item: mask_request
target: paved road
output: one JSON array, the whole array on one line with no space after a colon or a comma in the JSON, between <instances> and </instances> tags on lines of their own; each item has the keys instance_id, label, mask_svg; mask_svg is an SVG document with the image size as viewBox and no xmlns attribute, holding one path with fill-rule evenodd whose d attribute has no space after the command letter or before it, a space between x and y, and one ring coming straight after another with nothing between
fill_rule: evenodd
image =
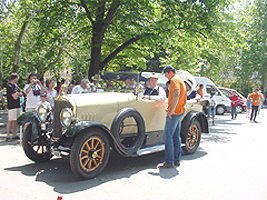
<instances>
[{"instance_id":1,"label":"paved road","mask_svg":"<svg viewBox=\"0 0 267 200\"><path fill-rule=\"evenodd\" d=\"M56 200L58 196L63 196L63 200L92 199L98 200L107 199L139 199L143 200L172 199L220 200L224 199L229 200L267 200L267 150L266 146L267 136L266 126L267 122L267 109L263 109L257 119L260 123L250 123L244 114L238 115L238 120L230 120L230 114L216 117L215 126L210 126L210 134L203 134L200 146L198 150L194 155L182 156L182 162L180 167L175 169L156 169L158 163L164 161L164 156L163 152L137 158L125 158L112 154L110 161L105 171L95 179L84 181L78 180L72 173L70 169L68 157L59 159L54 159L47 163L41 164L36 164L30 161L24 154L17 140L8 144L4 141L5 137L5 130L3 127L6 121L6 112L0 112L0 146L0 155L1 159L0 166L0 185L1 199L7 200L12 199L29 200L27 199L50 200Z\"/></svg>"}]
</instances>

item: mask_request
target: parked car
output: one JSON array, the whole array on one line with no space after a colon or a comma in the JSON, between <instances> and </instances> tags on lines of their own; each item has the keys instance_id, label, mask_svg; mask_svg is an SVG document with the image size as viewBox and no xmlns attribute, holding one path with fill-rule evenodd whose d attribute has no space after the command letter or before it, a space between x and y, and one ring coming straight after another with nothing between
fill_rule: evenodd
<instances>
[{"instance_id":1,"label":"parked car","mask_svg":"<svg viewBox=\"0 0 267 200\"><path fill-rule=\"evenodd\" d=\"M210 97L210 93L211 91L215 92L214 98L215 98L217 103L216 108L216 114L218 115L222 115L226 112L230 112L230 108L231 108L230 104L231 102L217 87L211 80L205 77L194 77L198 85L203 84L204 88L203 87L204 98L208 98Z\"/></svg>"},{"instance_id":2,"label":"parked car","mask_svg":"<svg viewBox=\"0 0 267 200\"><path fill-rule=\"evenodd\" d=\"M246 111L246 98L241 94L235 90L227 88L219 87L218 89L226 96L229 98L230 98L234 90L238 96L237 107L236 109L237 113L241 113L245 111Z\"/></svg>"},{"instance_id":3,"label":"parked car","mask_svg":"<svg viewBox=\"0 0 267 200\"><path fill-rule=\"evenodd\" d=\"M101 76L102 81L95 85L99 85L106 86L108 81L108 87L101 87L106 92L60 95L55 101L55 106L53 115L43 106L38 107L37 112L25 113L18 119L18 123L25 126L22 141L23 149L28 158L36 162L42 162L49 161L53 155L57 155L61 153L69 153L70 159L70 165L73 173L84 179L89 179L94 177L103 171L108 162L111 149L121 155L127 157L136 157L164 150L163 136L166 117L166 110L167 102L160 102L152 100L144 100L138 96L140 87L139 83L135 89L129 89L125 88L125 73L108 73ZM208 105L208 100L197 101L195 100L188 100L186 106L187 110L182 122L181 135L182 147L184 154L191 154L195 152L199 145L202 132L208 133L208 123L205 115L202 111L202 107ZM139 74L134 74L138 80Z\"/></svg>"}]
</instances>

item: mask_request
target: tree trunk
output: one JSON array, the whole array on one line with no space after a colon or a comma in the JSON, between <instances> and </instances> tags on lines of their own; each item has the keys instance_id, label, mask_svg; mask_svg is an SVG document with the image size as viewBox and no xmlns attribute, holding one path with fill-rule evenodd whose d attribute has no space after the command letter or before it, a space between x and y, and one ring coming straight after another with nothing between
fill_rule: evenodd
<instances>
[{"instance_id":1,"label":"tree trunk","mask_svg":"<svg viewBox=\"0 0 267 200\"><path fill-rule=\"evenodd\" d=\"M1 40L0 43L0 83L2 86L3 80L3 73L2 73L3 59L2 51Z\"/></svg>"},{"instance_id":2,"label":"tree trunk","mask_svg":"<svg viewBox=\"0 0 267 200\"><path fill-rule=\"evenodd\" d=\"M16 72L17 73L19 69L20 65L20 58L22 42L24 36L29 23L29 21L31 17L31 16L30 14L24 22L19 35L18 39L15 44L15 53L14 57L13 66L12 72Z\"/></svg>"},{"instance_id":3,"label":"tree trunk","mask_svg":"<svg viewBox=\"0 0 267 200\"><path fill-rule=\"evenodd\" d=\"M99 73L99 69L101 62L101 54L102 42L104 35L101 30L102 30L102 28L100 24L96 24L94 25L93 26L92 40L91 51L91 60L89 68L89 78L90 78L95 74Z\"/></svg>"}]
</instances>

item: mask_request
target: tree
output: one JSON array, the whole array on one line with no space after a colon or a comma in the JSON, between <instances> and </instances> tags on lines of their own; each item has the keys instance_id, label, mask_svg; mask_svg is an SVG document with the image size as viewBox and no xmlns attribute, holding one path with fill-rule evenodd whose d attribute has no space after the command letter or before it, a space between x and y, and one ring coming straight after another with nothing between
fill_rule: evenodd
<instances>
[{"instance_id":1,"label":"tree","mask_svg":"<svg viewBox=\"0 0 267 200\"><path fill-rule=\"evenodd\" d=\"M172 36L174 33L181 32L184 36L188 34L198 35L204 37L211 30L213 22L216 18L216 11L226 6L227 1L188 1L178 2L173 0L165 1L149 1L139 0L135 1L121 0L111 0L89 1L81 0L78 2L69 2L70 5L78 5L82 6L91 25L86 31L91 34L91 48L89 77L101 70L113 59L120 53L125 50L125 52L131 52L131 48L135 48L137 54L138 48L142 51L148 47L153 45L157 42Z\"/></svg>"},{"instance_id":2,"label":"tree","mask_svg":"<svg viewBox=\"0 0 267 200\"><path fill-rule=\"evenodd\" d=\"M255 0L254 3L246 5L246 7L240 10L239 13L240 31L244 32L244 37L246 45L242 48L241 55L241 69L239 73L243 75L242 78L242 83L248 87L247 93L250 92L252 87L261 87L262 90L265 91L266 85L266 81L267 73L266 69L267 63L266 59L267 53L267 31L267 8L266 1L262 0Z\"/></svg>"}]
</instances>

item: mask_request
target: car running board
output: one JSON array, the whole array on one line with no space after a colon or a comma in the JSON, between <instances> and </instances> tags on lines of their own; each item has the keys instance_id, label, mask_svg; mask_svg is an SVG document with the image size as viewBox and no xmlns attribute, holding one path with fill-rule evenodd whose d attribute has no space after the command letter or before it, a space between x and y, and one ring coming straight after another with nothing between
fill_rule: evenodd
<instances>
[{"instance_id":1,"label":"car running board","mask_svg":"<svg viewBox=\"0 0 267 200\"><path fill-rule=\"evenodd\" d=\"M139 156L145 155L158 152L166 150L165 149L165 145L163 144L159 144L161 145L152 146L144 148L138 150L136 154ZM181 147L185 146L185 144L181 144Z\"/></svg>"},{"instance_id":2,"label":"car running board","mask_svg":"<svg viewBox=\"0 0 267 200\"><path fill-rule=\"evenodd\" d=\"M164 151L165 150L165 146L164 144L160 144L160 145L153 146L140 149L137 151L138 156L146 155L149 154L161 151Z\"/></svg>"}]
</instances>

